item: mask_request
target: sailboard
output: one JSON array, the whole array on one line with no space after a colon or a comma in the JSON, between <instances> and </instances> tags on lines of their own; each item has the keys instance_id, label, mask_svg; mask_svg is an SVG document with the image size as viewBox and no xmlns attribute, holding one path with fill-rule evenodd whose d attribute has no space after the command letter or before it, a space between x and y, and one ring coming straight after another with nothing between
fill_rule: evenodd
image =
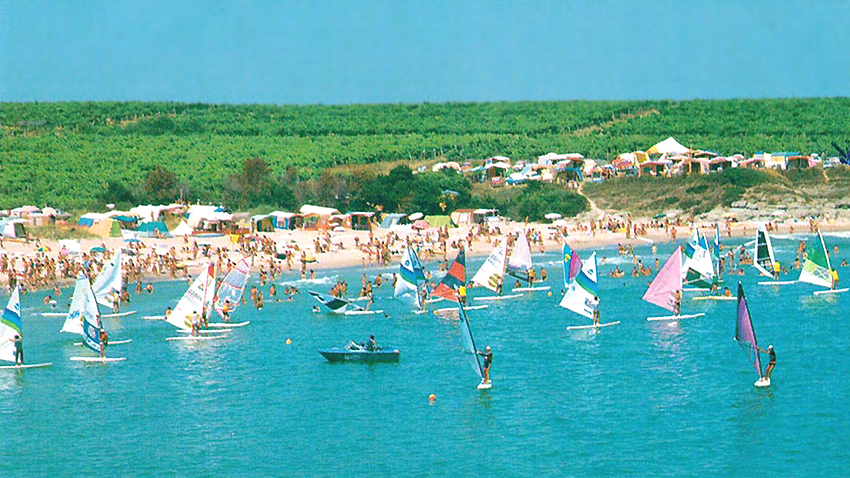
<instances>
[{"instance_id":1,"label":"sailboard","mask_svg":"<svg viewBox=\"0 0 850 478\"><path fill-rule=\"evenodd\" d=\"M69 321L74 317L79 317L81 324L82 345L94 352L100 354L101 348L100 332L102 327L96 298L85 274L80 273L77 278L74 295L69 314ZM126 358L84 357L69 357L73 361L100 363L122 361Z\"/></svg>"},{"instance_id":2,"label":"sailboard","mask_svg":"<svg viewBox=\"0 0 850 478\"><path fill-rule=\"evenodd\" d=\"M16 286L13 291L0 319L0 360L13 363L15 365L8 365L0 366L0 369L15 369L38 368L46 367L52 365L52 363L29 364L16 364L16 347L14 341L15 336L24 337L22 332L23 326L20 302L20 287Z\"/></svg>"},{"instance_id":3,"label":"sailboard","mask_svg":"<svg viewBox=\"0 0 850 478\"><path fill-rule=\"evenodd\" d=\"M399 274L395 284L394 297L407 296L413 296L416 302L418 310L422 310L424 306L422 295L422 290L426 282L426 278L423 267L414 248L407 246L402 254L399 270Z\"/></svg>"},{"instance_id":4,"label":"sailboard","mask_svg":"<svg viewBox=\"0 0 850 478\"><path fill-rule=\"evenodd\" d=\"M192 318L196 313L199 318L204 317L208 312L213 301L215 289L215 280L214 267L211 263L203 268L202 272L193 282L172 311L165 320L179 329L188 330L192 330Z\"/></svg>"},{"instance_id":5,"label":"sailboard","mask_svg":"<svg viewBox=\"0 0 850 478\"><path fill-rule=\"evenodd\" d=\"M206 335L194 336L188 335L190 336L183 336L167 337L165 341L202 341L222 339L227 337L227 335Z\"/></svg>"},{"instance_id":6,"label":"sailboard","mask_svg":"<svg viewBox=\"0 0 850 478\"><path fill-rule=\"evenodd\" d=\"M207 327L211 328L226 329L243 327L249 325L251 321L242 321L244 322L232 323L209 323Z\"/></svg>"},{"instance_id":7,"label":"sailboard","mask_svg":"<svg viewBox=\"0 0 850 478\"><path fill-rule=\"evenodd\" d=\"M759 350L751 317L748 306L741 283L739 281L737 299L738 300L735 339L745 353L758 374L759 380L755 382L755 386L762 387L770 385L770 380L765 378L763 374L760 361Z\"/></svg>"},{"instance_id":8,"label":"sailboard","mask_svg":"<svg viewBox=\"0 0 850 478\"><path fill-rule=\"evenodd\" d=\"M816 291L815 295L841 293L847 291L847 289L836 289L833 273L837 279L837 272L833 270L829 259L829 255L822 236L819 230L817 232L817 241L807 247L807 256L799 277L798 281L812 284L826 288L828 290Z\"/></svg>"},{"instance_id":9,"label":"sailboard","mask_svg":"<svg viewBox=\"0 0 850 478\"><path fill-rule=\"evenodd\" d=\"M124 357L104 357L102 358L98 356L76 356L68 358L69 360L87 363L102 363L119 362L127 359Z\"/></svg>"},{"instance_id":10,"label":"sailboard","mask_svg":"<svg viewBox=\"0 0 850 478\"><path fill-rule=\"evenodd\" d=\"M505 267L505 273L522 280L528 281L530 275L529 272L533 267L530 248L525 230L521 231L518 236ZM516 287L512 288L512 292L528 292L549 290L551 286L536 286L530 285L526 287Z\"/></svg>"},{"instance_id":11,"label":"sailboard","mask_svg":"<svg viewBox=\"0 0 850 478\"><path fill-rule=\"evenodd\" d=\"M480 380L478 387L480 389L488 389L492 387L492 380L489 382L485 382L483 369L474 340L466 313L463 307L459 303L458 307L459 327L461 335L461 341L464 354Z\"/></svg>"},{"instance_id":12,"label":"sailboard","mask_svg":"<svg viewBox=\"0 0 850 478\"><path fill-rule=\"evenodd\" d=\"M683 273L683 284L699 289L709 288L716 280L714 268L709 249L705 237L701 235L699 228L695 228L693 235L684 247L685 261L682 267Z\"/></svg>"},{"instance_id":13,"label":"sailboard","mask_svg":"<svg viewBox=\"0 0 850 478\"><path fill-rule=\"evenodd\" d=\"M599 303L598 292L598 272L596 254L594 251L587 261L583 262L581 269L574 277L567 289L564 296L558 305L589 319L593 319L598 312ZM620 324L619 321L602 324L598 323L587 326L569 326L566 330L577 330L589 328L598 328Z\"/></svg>"},{"instance_id":14,"label":"sailboard","mask_svg":"<svg viewBox=\"0 0 850 478\"><path fill-rule=\"evenodd\" d=\"M458 310L457 307L452 307L448 308L443 308L437 309L433 311L435 315L442 316L450 316L457 315ZM486 303L481 305L469 306L464 306L464 310L468 311L471 310L479 310L484 309L490 307Z\"/></svg>"},{"instance_id":15,"label":"sailboard","mask_svg":"<svg viewBox=\"0 0 850 478\"><path fill-rule=\"evenodd\" d=\"M773 272L774 268L775 260L774 252L769 234L764 224L762 224L758 227L756 240L754 246L753 259L753 266L758 270L761 275L773 278L774 276Z\"/></svg>"},{"instance_id":16,"label":"sailboard","mask_svg":"<svg viewBox=\"0 0 850 478\"><path fill-rule=\"evenodd\" d=\"M726 296L718 295L716 296L704 296L692 297L693 300L700 301L731 301L738 300L733 296Z\"/></svg>"},{"instance_id":17,"label":"sailboard","mask_svg":"<svg viewBox=\"0 0 850 478\"><path fill-rule=\"evenodd\" d=\"M114 255L108 261L96 278L91 288L98 303L111 309L113 306L113 302L118 300L118 294L123 290L123 283L121 269L122 252L119 247Z\"/></svg>"},{"instance_id":18,"label":"sailboard","mask_svg":"<svg viewBox=\"0 0 850 478\"><path fill-rule=\"evenodd\" d=\"M118 318L133 315L137 313L136 311L124 311L126 312L111 313L103 314L102 313L101 318Z\"/></svg>"},{"instance_id":19,"label":"sailboard","mask_svg":"<svg viewBox=\"0 0 850 478\"><path fill-rule=\"evenodd\" d=\"M683 282L681 252L681 247L677 247L661 268L649 286L642 298L643 300L668 310L672 312L675 311L675 302L676 292L682 290ZM646 319L650 321L667 320L675 320L699 317L705 315L704 313L682 315L681 310L674 315L655 317L649 317Z\"/></svg>"},{"instance_id":20,"label":"sailboard","mask_svg":"<svg viewBox=\"0 0 850 478\"><path fill-rule=\"evenodd\" d=\"M497 300L515 298L521 296L521 294L515 294L508 296L502 295L502 291L507 261L507 246L505 242L501 242L491 253L473 277L471 282L479 286L484 287L492 291L497 292L495 296L476 297L474 300Z\"/></svg>"},{"instance_id":21,"label":"sailboard","mask_svg":"<svg viewBox=\"0 0 850 478\"><path fill-rule=\"evenodd\" d=\"M109 346L126 344L132 342L132 339L123 339L125 340L120 340L114 341L110 340L108 344ZM76 346L84 346L83 342L74 342L73 345Z\"/></svg>"},{"instance_id":22,"label":"sailboard","mask_svg":"<svg viewBox=\"0 0 850 478\"><path fill-rule=\"evenodd\" d=\"M226 308L228 313L232 313L240 304L244 289L249 279L251 266L247 259L243 257L227 274L223 280L215 296L214 305L214 309L221 318L224 318Z\"/></svg>"}]
</instances>

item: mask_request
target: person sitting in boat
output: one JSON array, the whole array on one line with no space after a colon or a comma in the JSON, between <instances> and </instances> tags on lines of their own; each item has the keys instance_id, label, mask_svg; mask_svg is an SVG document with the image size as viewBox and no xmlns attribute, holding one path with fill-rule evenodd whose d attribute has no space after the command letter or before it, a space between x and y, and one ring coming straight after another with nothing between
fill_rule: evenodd
<instances>
[{"instance_id":1,"label":"person sitting in boat","mask_svg":"<svg viewBox=\"0 0 850 478\"><path fill-rule=\"evenodd\" d=\"M371 334L369 340L366 345L365 349L370 352L377 351L378 347L375 340L375 335Z\"/></svg>"},{"instance_id":2,"label":"person sitting in boat","mask_svg":"<svg viewBox=\"0 0 850 478\"><path fill-rule=\"evenodd\" d=\"M22 334L15 334L9 341L13 342L15 349L15 365L24 365L24 360L22 340Z\"/></svg>"},{"instance_id":3,"label":"person sitting in boat","mask_svg":"<svg viewBox=\"0 0 850 478\"><path fill-rule=\"evenodd\" d=\"M489 375L490 369L492 363L493 357L490 346L486 346L485 352L477 351L478 354L484 357L483 370L484 377L483 378L483 383L490 383Z\"/></svg>"},{"instance_id":4,"label":"person sitting in boat","mask_svg":"<svg viewBox=\"0 0 850 478\"><path fill-rule=\"evenodd\" d=\"M776 364L776 355L773 346L769 345L767 350L762 349L757 347L760 352L767 353L769 354L769 361L768 365L766 369L764 379L769 380L773 370Z\"/></svg>"},{"instance_id":5,"label":"person sitting in boat","mask_svg":"<svg viewBox=\"0 0 850 478\"><path fill-rule=\"evenodd\" d=\"M104 328L101 328L99 332L100 348L100 357L105 359L105 350L108 345L108 334Z\"/></svg>"}]
</instances>

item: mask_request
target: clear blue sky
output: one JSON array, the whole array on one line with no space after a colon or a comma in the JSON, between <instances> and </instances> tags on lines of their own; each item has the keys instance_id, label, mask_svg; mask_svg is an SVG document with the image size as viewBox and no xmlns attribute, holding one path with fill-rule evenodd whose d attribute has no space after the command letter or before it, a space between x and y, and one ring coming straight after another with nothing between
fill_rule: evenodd
<instances>
[{"instance_id":1,"label":"clear blue sky","mask_svg":"<svg viewBox=\"0 0 850 478\"><path fill-rule=\"evenodd\" d=\"M662 99L850 96L850 2L843 0L709 0L472 1L452 0L347 1L83 0L4 0L0 5L0 101L168 100L181 102L311 104L599 99Z\"/></svg>"}]
</instances>

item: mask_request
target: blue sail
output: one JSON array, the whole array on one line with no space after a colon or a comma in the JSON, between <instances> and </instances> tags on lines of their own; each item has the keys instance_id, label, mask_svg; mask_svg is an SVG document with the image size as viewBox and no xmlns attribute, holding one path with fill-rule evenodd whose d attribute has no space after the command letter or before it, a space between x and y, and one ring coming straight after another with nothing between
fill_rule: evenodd
<instances>
[{"instance_id":1,"label":"blue sail","mask_svg":"<svg viewBox=\"0 0 850 478\"><path fill-rule=\"evenodd\" d=\"M483 380L483 371L479 357L469 325L468 319L466 315L462 304L458 304L459 314L459 326L461 334L461 340L464 353L467 357L471 366L478 376Z\"/></svg>"}]
</instances>

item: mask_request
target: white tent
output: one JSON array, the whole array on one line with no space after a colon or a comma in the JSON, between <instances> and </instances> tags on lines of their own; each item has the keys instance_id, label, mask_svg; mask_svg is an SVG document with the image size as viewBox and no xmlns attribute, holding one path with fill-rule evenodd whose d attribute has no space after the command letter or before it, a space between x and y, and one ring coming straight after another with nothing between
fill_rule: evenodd
<instances>
[{"instance_id":1,"label":"white tent","mask_svg":"<svg viewBox=\"0 0 850 478\"><path fill-rule=\"evenodd\" d=\"M300 212L305 215L314 214L322 216L327 215L336 215L340 214L340 211L334 208L325 207L309 205L301 205Z\"/></svg>"},{"instance_id":2,"label":"white tent","mask_svg":"<svg viewBox=\"0 0 850 478\"><path fill-rule=\"evenodd\" d=\"M193 234L193 230L184 219L179 224L175 229L171 231L172 236L189 236Z\"/></svg>"},{"instance_id":3,"label":"white tent","mask_svg":"<svg viewBox=\"0 0 850 478\"><path fill-rule=\"evenodd\" d=\"M671 155L676 154L685 155L689 153L690 149L682 145L672 137L668 137L667 139L656 144L646 151L646 154L652 154Z\"/></svg>"}]
</instances>

